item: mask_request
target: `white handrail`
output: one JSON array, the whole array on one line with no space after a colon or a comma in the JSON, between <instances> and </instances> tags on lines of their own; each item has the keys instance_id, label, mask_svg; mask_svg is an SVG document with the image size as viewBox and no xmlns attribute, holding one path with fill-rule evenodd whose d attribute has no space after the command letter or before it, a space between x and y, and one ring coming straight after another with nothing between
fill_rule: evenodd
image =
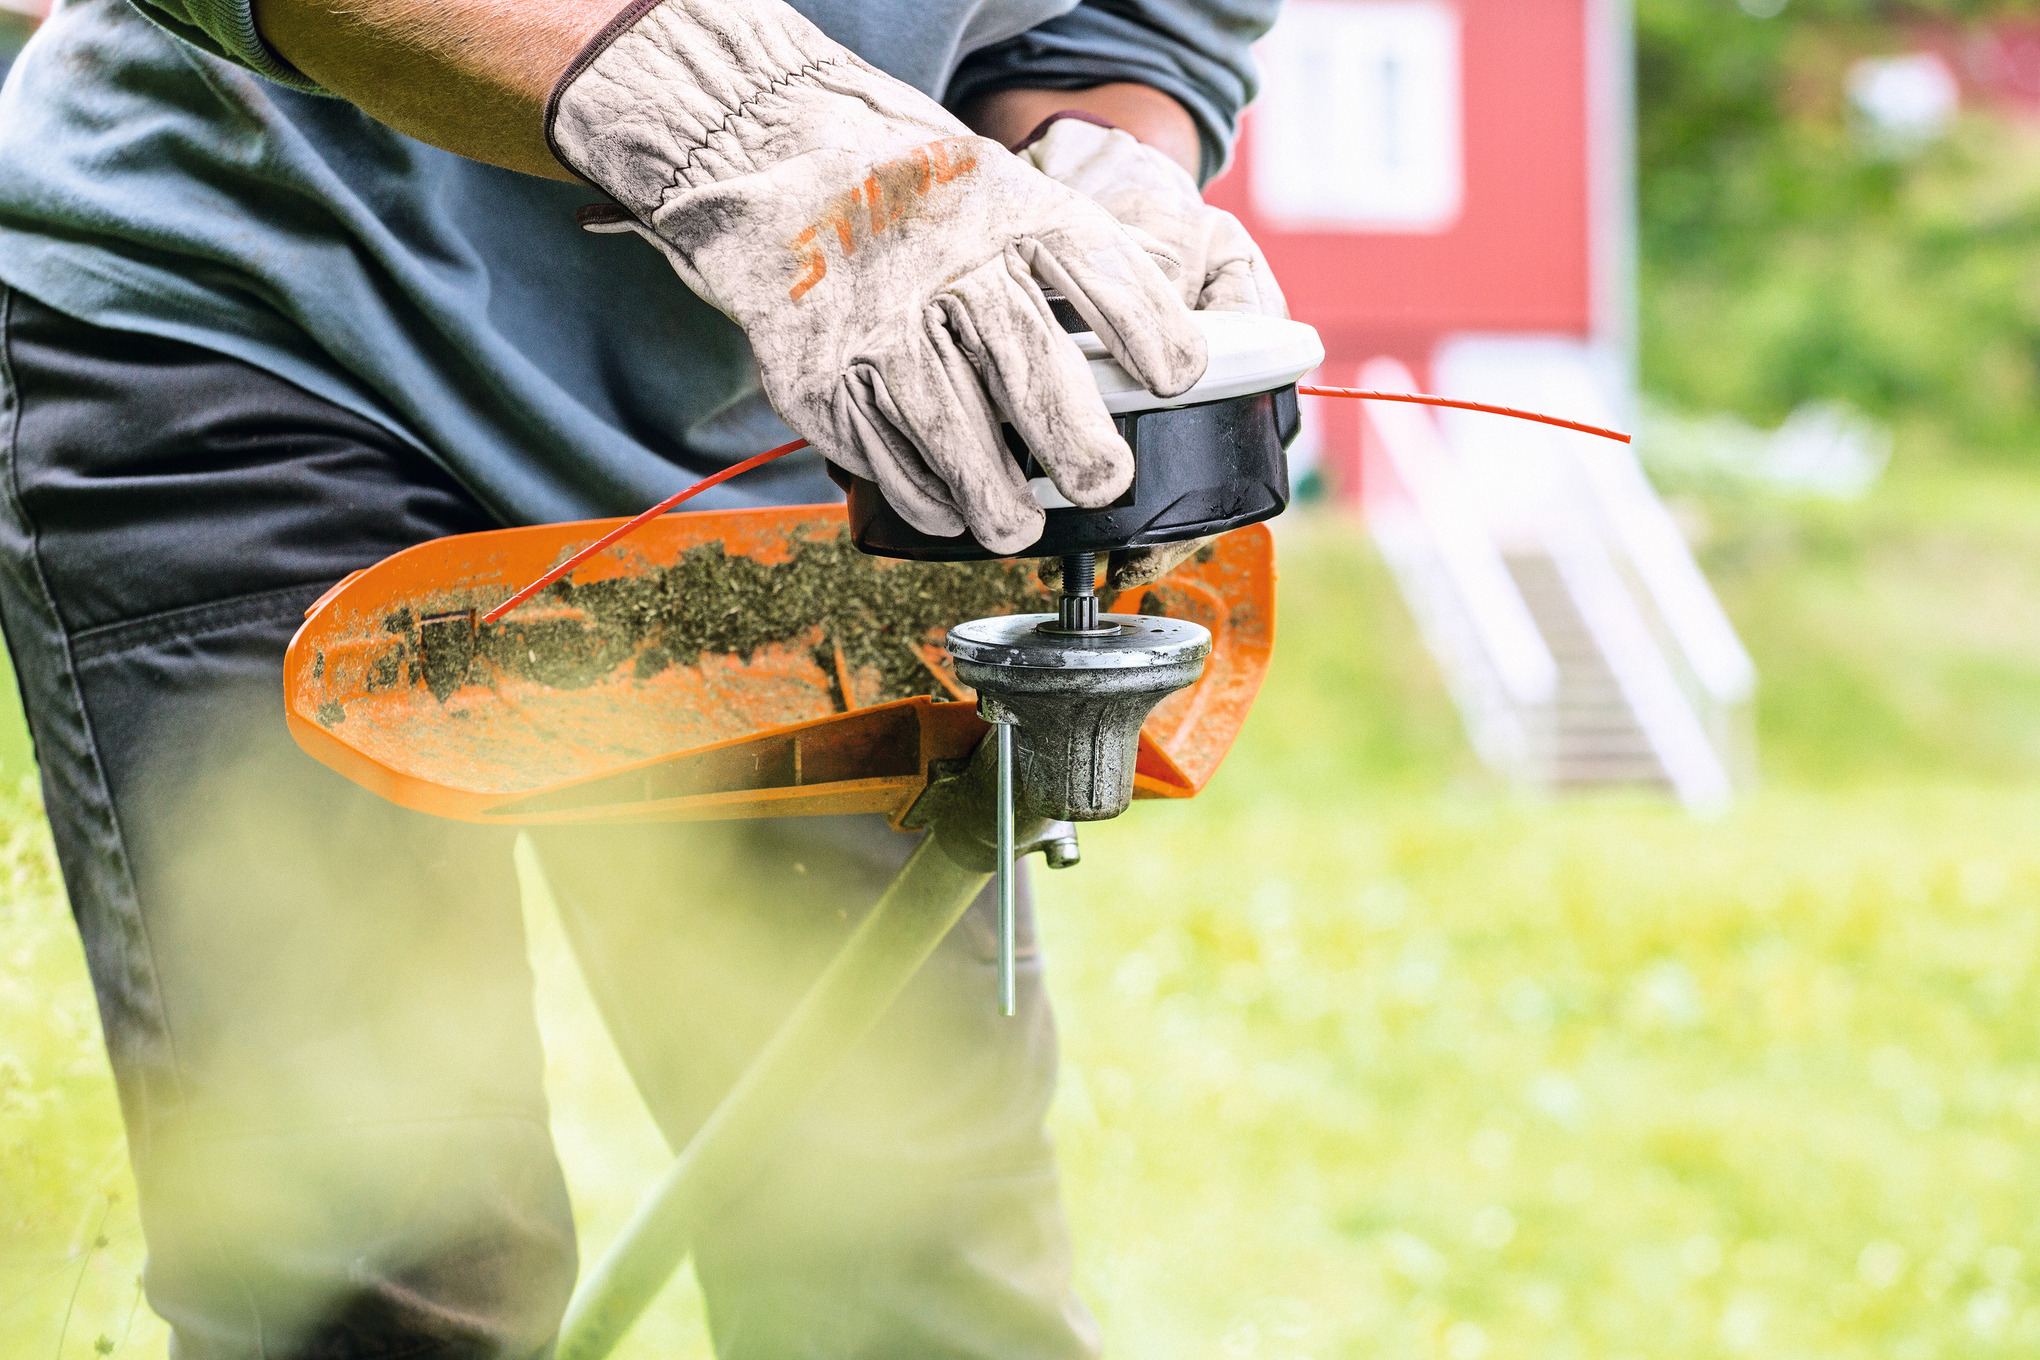
<instances>
[{"instance_id":1,"label":"white handrail","mask_svg":"<svg viewBox=\"0 0 2040 1360\"><path fill-rule=\"evenodd\" d=\"M1582 620L1680 801L1695 811L1714 812L1725 806L1733 790L1730 774L1663 653L1657 645L1601 539L1556 523L1548 525L1544 536L1547 549Z\"/></svg>"},{"instance_id":2,"label":"white handrail","mask_svg":"<svg viewBox=\"0 0 2040 1360\"><path fill-rule=\"evenodd\" d=\"M1525 430L1510 438L1535 441L1577 468L1594 506L1632 567L1696 680L1714 701L1728 706L1745 700L1754 692L1756 668L1674 522L1629 448L1555 431ZM1446 345L1439 356L1439 387L1445 395L1467 395L1456 387L1477 382L1482 399L1552 411L1590 423L1614 423L1614 408L1594 379L1582 347L1575 342L1489 341L1471 337ZM1482 361L1499 344L1514 352L1508 364Z\"/></svg>"},{"instance_id":3,"label":"white handrail","mask_svg":"<svg viewBox=\"0 0 2040 1360\"><path fill-rule=\"evenodd\" d=\"M1477 501L1430 414L1421 408L1383 403L1362 403L1362 419L1369 425L1437 554L1488 658L1510 699L1519 706L1547 703L1556 695L1558 667L1479 513ZM1394 359L1378 358L1363 367L1359 381L1364 388L1387 391L1417 391L1411 372Z\"/></svg>"},{"instance_id":4,"label":"white handrail","mask_svg":"<svg viewBox=\"0 0 2040 1360\"><path fill-rule=\"evenodd\" d=\"M1697 678L1716 702L1733 705L1752 696L1756 680L1755 665L1685 543L1681 532L1633 456L1618 448L1611 459L1601 451L1575 447L1572 452L1595 498Z\"/></svg>"}]
</instances>

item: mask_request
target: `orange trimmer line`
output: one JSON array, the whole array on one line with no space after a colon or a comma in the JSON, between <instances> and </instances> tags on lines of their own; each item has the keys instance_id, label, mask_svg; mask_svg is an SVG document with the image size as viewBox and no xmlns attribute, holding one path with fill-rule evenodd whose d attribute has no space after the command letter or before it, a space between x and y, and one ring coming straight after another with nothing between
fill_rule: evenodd
<instances>
[{"instance_id":1,"label":"orange trimmer line","mask_svg":"<svg viewBox=\"0 0 2040 1360\"><path fill-rule=\"evenodd\" d=\"M1327 387L1298 384L1297 391L1302 395L1333 397L1406 403L1479 412L1539 423L1593 435L1627 444L1633 441L1629 434L1547 415L1499 406L1421 394L1401 394L1337 387Z\"/></svg>"},{"instance_id":2,"label":"orange trimmer line","mask_svg":"<svg viewBox=\"0 0 2040 1360\"><path fill-rule=\"evenodd\" d=\"M635 516L535 579L499 605L484 613L483 622L495 623L511 610L566 574L583 561L696 495L752 469L807 446L808 441L799 439L744 460L703 479Z\"/></svg>"},{"instance_id":3,"label":"orange trimmer line","mask_svg":"<svg viewBox=\"0 0 2040 1360\"><path fill-rule=\"evenodd\" d=\"M589 558L696 495L752 469L808 446L804 438L774 448L709 476L645 510L561 562L482 615L483 622L494 623ZM1510 408L1421 394L1407 394L1299 384L1296 390L1300 395L1395 402L1480 412L1549 425L1626 443L1631 442L1631 435L1552 416Z\"/></svg>"}]
</instances>

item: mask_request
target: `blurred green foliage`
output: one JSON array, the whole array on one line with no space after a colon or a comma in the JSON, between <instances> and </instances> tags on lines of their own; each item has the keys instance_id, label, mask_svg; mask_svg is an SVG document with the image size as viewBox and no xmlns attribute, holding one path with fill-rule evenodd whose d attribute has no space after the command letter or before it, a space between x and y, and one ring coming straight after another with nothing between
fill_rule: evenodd
<instances>
[{"instance_id":1,"label":"blurred green foliage","mask_svg":"<svg viewBox=\"0 0 2040 1360\"><path fill-rule=\"evenodd\" d=\"M1902 452L1892 471L1864 501L1847 503L1722 490L1675 496L1674 504L1696 538L1700 560L1757 663L1759 759L1766 784L1812 791L1951 782L2006 786L2031 783L2040 773L2040 482L2015 468L1905 459Z\"/></svg>"},{"instance_id":2,"label":"blurred green foliage","mask_svg":"<svg viewBox=\"0 0 2040 1360\"><path fill-rule=\"evenodd\" d=\"M1637 0L1643 364L1646 387L1690 411L1729 409L1773 425L1802 401L1844 399L1896 426L1902 456L2004 457L2040 442L2040 132L1984 115L1967 116L1946 139L1903 156L1865 140L1852 122L1844 92L1848 66L1859 56L1905 51L1919 23L1962 24L2032 13L2030 3L1877 4L1866 0L1792 0L1776 17L1756 18L1729 0Z\"/></svg>"}]
</instances>

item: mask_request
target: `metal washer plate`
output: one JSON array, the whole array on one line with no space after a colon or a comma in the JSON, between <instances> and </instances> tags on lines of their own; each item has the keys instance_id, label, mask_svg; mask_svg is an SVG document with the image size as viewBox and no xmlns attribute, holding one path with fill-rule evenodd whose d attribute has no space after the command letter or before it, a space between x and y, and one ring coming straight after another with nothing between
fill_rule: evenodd
<instances>
[{"instance_id":1,"label":"metal washer plate","mask_svg":"<svg viewBox=\"0 0 2040 1360\"><path fill-rule=\"evenodd\" d=\"M1203 659L1212 651L1210 631L1192 622L1155 616L1103 614L1100 621L1121 624L1121 632L1109 637L1070 637L1041 633L1038 624L1056 621L1053 614L1021 614L978 619L953 627L947 635L947 649L953 657L983 665L1054 669L1134 669Z\"/></svg>"}]
</instances>

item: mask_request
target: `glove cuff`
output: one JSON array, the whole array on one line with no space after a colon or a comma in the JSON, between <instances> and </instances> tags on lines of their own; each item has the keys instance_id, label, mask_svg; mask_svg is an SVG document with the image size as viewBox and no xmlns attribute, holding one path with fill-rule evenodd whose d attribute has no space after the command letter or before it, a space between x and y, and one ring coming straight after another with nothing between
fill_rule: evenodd
<instances>
[{"instance_id":1,"label":"glove cuff","mask_svg":"<svg viewBox=\"0 0 2040 1360\"><path fill-rule=\"evenodd\" d=\"M1027 136L1007 148L1014 154L1022 154L1045 137L1054 125L1064 120L1074 120L1110 130L1117 130L1119 126L1102 117L1084 110L1069 109L1056 112L1043 119Z\"/></svg>"},{"instance_id":2,"label":"glove cuff","mask_svg":"<svg viewBox=\"0 0 2040 1360\"><path fill-rule=\"evenodd\" d=\"M870 67L781 0L633 0L568 65L548 99L544 125L548 145L559 160L604 190L645 223L672 194L759 171L808 151L885 141L884 126L908 120L942 137L964 129L928 97Z\"/></svg>"},{"instance_id":3,"label":"glove cuff","mask_svg":"<svg viewBox=\"0 0 2040 1360\"><path fill-rule=\"evenodd\" d=\"M663 0L633 0L606 23L582 48L557 79L549 94L543 116L543 129L550 148L557 157L560 149L553 141L553 131L563 94L590 65L620 36L634 26L651 10L658 6Z\"/></svg>"},{"instance_id":4,"label":"glove cuff","mask_svg":"<svg viewBox=\"0 0 2040 1360\"><path fill-rule=\"evenodd\" d=\"M1178 215L1192 212L1204 206L1195 180L1182 165L1124 130L1098 119L1064 113L1048 120L1030 139L1020 154L1042 173L1100 203L1125 222L1130 198L1156 195Z\"/></svg>"}]
</instances>

